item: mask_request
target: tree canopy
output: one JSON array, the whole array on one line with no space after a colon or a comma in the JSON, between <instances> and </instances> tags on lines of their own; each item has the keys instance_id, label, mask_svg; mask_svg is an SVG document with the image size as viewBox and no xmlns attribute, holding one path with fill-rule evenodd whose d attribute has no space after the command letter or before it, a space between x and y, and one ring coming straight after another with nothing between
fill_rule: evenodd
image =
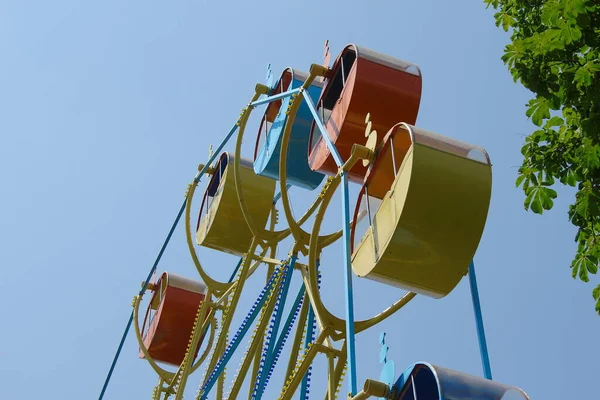
<instances>
[{"instance_id":1,"label":"tree canopy","mask_svg":"<svg viewBox=\"0 0 600 400\"><path fill-rule=\"evenodd\" d=\"M552 187L559 183L577 188L576 195L568 210L569 221L578 229L575 238L577 250L571 265L572 276L586 282L597 273L600 256L600 2L596 0L484 0L487 6L495 9L496 25L511 34L511 42L506 46L502 59L509 69L515 82L520 82L536 96L528 102L526 114L537 128L527 136L521 151L523 159L515 184L523 189L525 195L524 208L540 215L553 207L557 193ZM600 284L592 291L596 312L600 313Z\"/></svg>"}]
</instances>

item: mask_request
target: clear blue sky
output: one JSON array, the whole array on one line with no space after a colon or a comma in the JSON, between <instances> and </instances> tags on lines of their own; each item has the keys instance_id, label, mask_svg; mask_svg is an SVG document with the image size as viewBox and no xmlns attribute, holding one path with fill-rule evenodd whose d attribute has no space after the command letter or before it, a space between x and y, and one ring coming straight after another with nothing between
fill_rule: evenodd
<instances>
[{"instance_id":1,"label":"clear blue sky","mask_svg":"<svg viewBox=\"0 0 600 400\"><path fill-rule=\"evenodd\" d=\"M209 144L216 144L235 121L270 61L277 75L286 65L306 70L312 62L321 62L323 41L330 39L333 57L347 44L352 42L420 64L425 80L418 126L488 148L493 162L494 185L489 219L476 259L481 296L494 378L499 381L520 386L536 399L597 398L598 335L600 320L593 311L591 285L572 280L568 266L576 246L566 212L574 192L560 189L555 209L543 217L524 212L522 192L514 187L523 136L534 128L523 113L530 93L513 83L500 57L509 36L494 26L493 14L482 2L398 1L299 2L166 1L38 2L3 2L0 16L0 204L1 281L0 380L3 398L96 399L130 310L130 302L154 260L198 164L206 160ZM419 298L384 324L358 337L359 381L380 376L378 333L385 329L398 373L419 359L473 374L482 374L467 279L444 300ZM155 377L146 362L137 359L137 345L130 335L107 394L107 399L149 398ZM385 307L401 294L395 288L359 282L356 299L359 318ZM179 227L160 268L194 277L195 272L183 240L183 227ZM336 310L341 290L340 249L333 247L327 256L325 278L326 303ZM229 275L234 259L200 248L200 257L215 276ZM190 396L197 391L200 374L189 379ZM250 284L249 302L261 285L257 279ZM295 191L299 202L313 197L307 191ZM323 384L322 376L315 377L317 387ZM335 229L335 214L327 229ZM243 148L250 149L250 135Z\"/></svg>"}]
</instances>

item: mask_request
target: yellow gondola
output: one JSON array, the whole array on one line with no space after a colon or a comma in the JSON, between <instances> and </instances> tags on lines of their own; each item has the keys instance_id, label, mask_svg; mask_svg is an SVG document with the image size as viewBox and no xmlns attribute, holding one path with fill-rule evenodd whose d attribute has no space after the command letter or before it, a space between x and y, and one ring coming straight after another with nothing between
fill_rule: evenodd
<instances>
[{"instance_id":1,"label":"yellow gondola","mask_svg":"<svg viewBox=\"0 0 600 400\"><path fill-rule=\"evenodd\" d=\"M357 204L354 218L361 221L354 226L352 242L353 246L352 265L354 272L359 276L382 282L431 297L441 298L450 293L466 273L480 241L487 217L491 193L492 180L490 159L484 149L442 136L401 122L394 126L387 134L377 152L377 159L366 177Z\"/></svg>"},{"instance_id":2,"label":"yellow gondola","mask_svg":"<svg viewBox=\"0 0 600 400\"><path fill-rule=\"evenodd\" d=\"M197 244L210 248L236 255L241 255L247 252L253 236L247 224L240 206L235 186L234 167L234 157L226 152L221 155L205 193L199 215L196 236ZM240 158L240 171L243 193L250 217L257 228L262 230L266 225L272 204L275 188L275 181L269 178L255 175L251 161Z\"/></svg>"}]
</instances>

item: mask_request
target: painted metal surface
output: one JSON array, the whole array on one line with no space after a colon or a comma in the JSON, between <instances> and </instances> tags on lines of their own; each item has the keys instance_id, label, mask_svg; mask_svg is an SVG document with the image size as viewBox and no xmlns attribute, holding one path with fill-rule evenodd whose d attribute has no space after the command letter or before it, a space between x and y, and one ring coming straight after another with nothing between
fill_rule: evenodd
<instances>
[{"instance_id":1,"label":"painted metal surface","mask_svg":"<svg viewBox=\"0 0 600 400\"><path fill-rule=\"evenodd\" d=\"M350 395L356 394L357 390L356 361L355 341L354 318L353 291L352 276L351 253L350 207L349 204L349 171L342 170L340 178L342 182L342 203L343 233L344 269L345 305L346 316L345 323L347 340L346 345L348 368L348 387ZM343 161L333 142L328 135L323 136L324 142L331 154L335 164L338 168L342 167ZM319 130L322 134L326 134L325 128L319 119L316 115L317 111L308 95L304 93L305 100L313 116Z\"/></svg>"},{"instance_id":2,"label":"painted metal surface","mask_svg":"<svg viewBox=\"0 0 600 400\"><path fill-rule=\"evenodd\" d=\"M290 96L270 103L266 109L261 121L257 138L254 155L254 170L257 174L279 180L279 157L281 149L281 142L286 122L288 118L286 111L291 101ZM308 145L312 115L304 101L299 108L292 124L290 135L290 148L287 159L287 182L292 185L311 190L317 187L322 182L324 175L309 168L305 150ZM301 87L307 77L306 73L289 68L286 68L282 73L270 95L274 95ZM307 91L311 98L315 100L319 97L323 84L319 81L314 81Z\"/></svg>"},{"instance_id":3,"label":"painted metal surface","mask_svg":"<svg viewBox=\"0 0 600 400\"><path fill-rule=\"evenodd\" d=\"M198 220L196 235L196 240L198 244L206 247L241 256L248 250L253 236L247 224L239 204L235 186L233 166L234 160L232 154L222 153L205 193ZM241 159L240 164L242 188L249 212L255 225L261 229L265 227L271 209L275 188L275 180L254 174L250 160Z\"/></svg>"},{"instance_id":4,"label":"painted metal surface","mask_svg":"<svg viewBox=\"0 0 600 400\"><path fill-rule=\"evenodd\" d=\"M355 220L360 216L364 204L372 205L366 209L368 223L363 236L357 223L353 229L353 245L352 265L356 275L385 283L434 298L440 298L450 293L466 273L480 241L487 217L492 185L491 168L487 154L483 149L406 124L400 123L389 131L380 147L378 159L365 181L355 209Z\"/></svg>"},{"instance_id":5,"label":"painted metal surface","mask_svg":"<svg viewBox=\"0 0 600 400\"><path fill-rule=\"evenodd\" d=\"M356 143L363 144L365 140L364 135L364 121L367 113L371 113L374 129L381 133L386 132L399 121L415 124L420 104L422 81L420 70L417 65L353 45L347 45L337 57L317 105L330 138L335 144L344 161L350 156L352 145ZM336 174L337 168L329 150L319 131L313 122L309 146L309 163L312 170L328 174ZM350 171L349 178L352 182L361 183L367 170L361 163L357 163Z\"/></svg>"},{"instance_id":6,"label":"painted metal surface","mask_svg":"<svg viewBox=\"0 0 600 400\"><path fill-rule=\"evenodd\" d=\"M469 267L469 278L470 288L476 324L480 353L483 371L486 379L492 380L492 374L484 326L480 302L477 282L474 264L472 260Z\"/></svg>"},{"instance_id":7,"label":"painted metal surface","mask_svg":"<svg viewBox=\"0 0 600 400\"><path fill-rule=\"evenodd\" d=\"M352 273L351 252L351 243L349 197L349 191L348 172L344 171L341 176L342 182L342 201L343 235L344 269L345 298L346 318L346 336L348 370L348 384L349 392L353 397L357 392L357 382L356 359L354 318L354 309Z\"/></svg>"},{"instance_id":8,"label":"painted metal surface","mask_svg":"<svg viewBox=\"0 0 600 400\"><path fill-rule=\"evenodd\" d=\"M524 391L517 387L504 384L423 362L412 364L395 382L396 394L393 400L415 400L419 399L438 400L529 400L529 396Z\"/></svg>"},{"instance_id":9,"label":"painted metal surface","mask_svg":"<svg viewBox=\"0 0 600 400\"><path fill-rule=\"evenodd\" d=\"M198 308L205 299L206 287L201 282L195 281L170 273L165 272L154 286L153 293L144 321L144 332L144 343L150 355L157 361L176 366L180 365L185 356L193 327ZM140 350L139 357L144 358L143 354Z\"/></svg>"}]
</instances>

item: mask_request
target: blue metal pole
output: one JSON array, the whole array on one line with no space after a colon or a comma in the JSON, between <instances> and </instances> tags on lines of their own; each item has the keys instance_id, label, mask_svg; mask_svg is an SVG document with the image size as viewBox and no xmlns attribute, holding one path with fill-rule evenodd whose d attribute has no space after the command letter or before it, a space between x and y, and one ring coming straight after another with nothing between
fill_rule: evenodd
<instances>
[{"instance_id":1,"label":"blue metal pole","mask_svg":"<svg viewBox=\"0 0 600 400\"><path fill-rule=\"evenodd\" d=\"M209 158L208 162L204 166L199 172L196 177L195 180L196 183L200 181L201 178L206 172L215 159L220 156L221 151L238 128L237 122L230 130L226 136L213 153Z\"/></svg>"},{"instance_id":2,"label":"blue metal pole","mask_svg":"<svg viewBox=\"0 0 600 400\"><path fill-rule=\"evenodd\" d=\"M306 325L306 333L304 345L304 350L308 349L309 345L314 341L315 321L315 316L314 311L310 302L307 297L308 305L308 313ZM300 396L300 400L304 400L308 398L309 392L309 386L312 366L309 367L302 380ZM320 289L320 274L319 269L321 260L317 259L318 286L319 291Z\"/></svg>"},{"instance_id":3,"label":"blue metal pole","mask_svg":"<svg viewBox=\"0 0 600 400\"><path fill-rule=\"evenodd\" d=\"M309 301L308 306L308 315L306 325L307 329L305 338L304 349L307 349L310 343L312 342L314 333L314 320L315 316L311 305ZM301 385L300 399L304 400L307 398L309 386L309 371L304 375Z\"/></svg>"},{"instance_id":4,"label":"blue metal pole","mask_svg":"<svg viewBox=\"0 0 600 400\"><path fill-rule=\"evenodd\" d=\"M296 88L279 94L264 98L264 99L257 100L249 104L253 107L268 103L284 98L291 96L291 95L300 91L300 88Z\"/></svg>"},{"instance_id":5,"label":"blue metal pole","mask_svg":"<svg viewBox=\"0 0 600 400\"><path fill-rule=\"evenodd\" d=\"M241 266L244 259L242 256L238 262L228 281L229 283L232 282L236 274L238 273L239 269Z\"/></svg>"},{"instance_id":6,"label":"blue metal pole","mask_svg":"<svg viewBox=\"0 0 600 400\"><path fill-rule=\"evenodd\" d=\"M344 262L345 284L346 325L347 347L349 389L350 395L353 396L357 394L357 384L355 350L354 312L353 299L353 288L351 262L350 247L350 227L349 204L349 192L347 171L343 171L341 175L342 182L343 212L343 240Z\"/></svg>"},{"instance_id":7,"label":"blue metal pole","mask_svg":"<svg viewBox=\"0 0 600 400\"><path fill-rule=\"evenodd\" d=\"M342 183L342 201L343 223L344 223L343 232L344 267L345 281L345 292L347 345L348 371L348 379L349 392L353 397L357 392L355 348L354 315L353 298L352 275L350 249L350 217L349 194L348 179L347 172L343 171L341 175ZM331 140L326 130L308 93L304 90L304 98L327 145L338 167L343 166L343 161L333 142Z\"/></svg>"},{"instance_id":8,"label":"blue metal pole","mask_svg":"<svg viewBox=\"0 0 600 400\"><path fill-rule=\"evenodd\" d=\"M234 335L231 341L218 361L215 367L209 376L206 382L202 385L201 389L202 393L201 400L205 400L216 381L218 377L222 372L240 343L242 339L250 328L253 322L257 316L268 298L268 294L273 288L278 271L274 271L272 275L248 313L238 330ZM287 269L287 265L282 267Z\"/></svg>"},{"instance_id":9,"label":"blue metal pole","mask_svg":"<svg viewBox=\"0 0 600 400\"><path fill-rule=\"evenodd\" d=\"M308 91L303 91L304 98L312 114L316 124L320 131L322 136L325 140L328 148L332 154L333 157L338 167L342 166L344 163L340 155L335 146L331 140L321 119L309 94Z\"/></svg>"},{"instance_id":10,"label":"blue metal pole","mask_svg":"<svg viewBox=\"0 0 600 400\"><path fill-rule=\"evenodd\" d=\"M475 271L474 264L472 260L469 267L469 280L474 311L481 358L485 379L492 380L492 375L484 327L482 314Z\"/></svg>"},{"instance_id":11,"label":"blue metal pole","mask_svg":"<svg viewBox=\"0 0 600 400\"><path fill-rule=\"evenodd\" d=\"M99 400L102 400L115 367L129 330L131 326L133 319L133 310L128 321L123 335L122 336L121 340L116 353L114 357L110 368L99 397Z\"/></svg>"},{"instance_id":12,"label":"blue metal pole","mask_svg":"<svg viewBox=\"0 0 600 400\"><path fill-rule=\"evenodd\" d=\"M285 343L286 337L286 331L289 335L290 326L295 322L296 315L299 311L302 304L305 293L305 288L303 283L299 290L297 295L284 326L275 346L274 354L280 353Z\"/></svg>"},{"instance_id":13,"label":"blue metal pole","mask_svg":"<svg viewBox=\"0 0 600 400\"><path fill-rule=\"evenodd\" d=\"M184 211L187 203L187 198L183 203L180 209L164 243L155 261L139 294L141 296L143 295L153 274L156 270L159 262ZM102 400L121 352L125 340L133 320L133 312L132 312L126 325L124 332L108 373L98 400ZM203 175L204 175L213 161L218 157L220 152L238 128L237 123L231 129L212 155L207 163L198 173L194 179L194 182L198 183Z\"/></svg>"},{"instance_id":14,"label":"blue metal pole","mask_svg":"<svg viewBox=\"0 0 600 400\"><path fill-rule=\"evenodd\" d=\"M295 262L297 258L297 254L293 254L291 258L290 262L282 283L279 295L277 307L274 311L274 317L272 321L272 325L268 328L270 332L268 336L268 341L265 356L262 361L263 363L263 368L258 378L258 385L256 388L256 398L261 399L263 393L268 373L275 357L274 348L282 316L291 279L294 268Z\"/></svg>"},{"instance_id":15,"label":"blue metal pole","mask_svg":"<svg viewBox=\"0 0 600 400\"><path fill-rule=\"evenodd\" d=\"M280 190L275 196L273 200L273 204L276 204L281 197L282 195ZM287 184L286 187L288 191L291 187L291 185Z\"/></svg>"},{"instance_id":16,"label":"blue metal pole","mask_svg":"<svg viewBox=\"0 0 600 400\"><path fill-rule=\"evenodd\" d=\"M285 323L274 350L274 357L273 362L270 367L267 374L267 378L264 384L265 388L266 387L283 349L283 347L290 334L293 325L300 311L303 301L305 293L305 288L303 283L299 291Z\"/></svg>"},{"instance_id":17,"label":"blue metal pole","mask_svg":"<svg viewBox=\"0 0 600 400\"><path fill-rule=\"evenodd\" d=\"M159 263L179 221L186 207L187 198L183 203L159 252L151 269L148 274L143 286L137 295L142 296L144 293L152 276L156 270ZM102 400L110 380L119 357L126 338L131 327L134 315L132 310L131 313L117 350L114 357L99 397L99 400Z\"/></svg>"}]
</instances>

